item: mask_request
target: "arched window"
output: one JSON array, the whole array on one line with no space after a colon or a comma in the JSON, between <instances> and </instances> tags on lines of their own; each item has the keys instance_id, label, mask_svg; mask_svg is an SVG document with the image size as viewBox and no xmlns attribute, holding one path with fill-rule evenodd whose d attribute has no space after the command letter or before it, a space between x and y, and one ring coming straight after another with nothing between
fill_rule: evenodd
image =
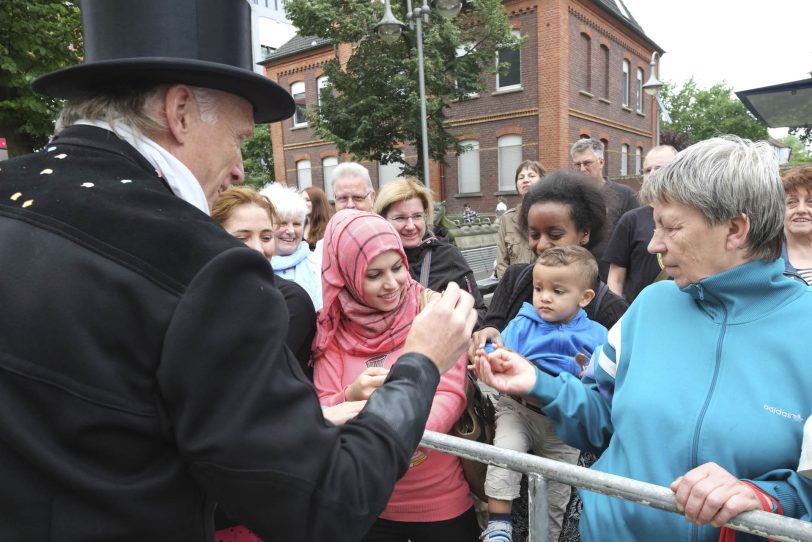
<instances>
[{"instance_id":1,"label":"arched window","mask_svg":"<svg viewBox=\"0 0 812 542\"><path fill-rule=\"evenodd\" d=\"M499 188L500 191L510 191L515 190L515 172L522 160L522 137L518 135L505 135L497 139L498 154Z\"/></svg>"},{"instance_id":2,"label":"arched window","mask_svg":"<svg viewBox=\"0 0 812 542\"><path fill-rule=\"evenodd\" d=\"M621 147L621 156L620 175L624 176L628 175L628 161L629 145L623 144Z\"/></svg>"},{"instance_id":3,"label":"arched window","mask_svg":"<svg viewBox=\"0 0 812 542\"><path fill-rule=\"evenodd\" d=\"M291 94L296 104L296 111L293 118L293 123L294 127L305 126L307 125L306 112L306 104L305 83L301 81L291 84Z\"/></svg>"},{"instance_id":4,"label":"arched window","mask_svg":"<svg viewBox=\"0 0 812 542\"><path fill-rule=\"evenodd\" d=\"M624 59L622 65L622 80L621 82L622 86L621 91L622 105L628 108L630 101L630 65L629 61Z\"/></svg>"},{"instance_id":5,"label":"arched window","mask_svg":"<svg viewBox=\"0 0 812 542\"><path fill-rule=\"evenodd\" d=\"M643 110L643 85L644 73L642 69L638 68L637 70L636 85L636 111L642 114Z\"/></svg>"},{"instance_id":6,"label":"arched window","mask_svg":"<svg viewBox=\"0 0 812 542\"><path fill-rule=\"evenodd\" d=\"M296 162L298 190L299 190L312 186L311 164L310 160L301 160Z\"/></svg>"},{"instance_id":7,"label":"arched window","mask_svg":"<svg viewBox=\"0 0 812 542\"><path fill-rule=\"evenodd\" d=\"M322 91L329 84L329 80L327 76L322 76L316 79L317 89L317 102L319 107L321 107L322 101L321 97Z\"/></svg>"},{"instance_id":8,"label":"arched window","mask_svg":"<svg viewBox=\"0 0 812 542\"><path fill-rule=\"evenodd\" d=\"M480 192L480 169L479 142L476 140L467 140L459 142L466 150L458 155L458 184L460 193L473 193Z\"/></svg>"},{"instance_id":9,"label":"arched window","mask_svg":"<svg viewBox=\"0 0 812 542\"><path fill-rule=\"evenodd\" d=\"M585 33L581 33L581 41L585 64L584 63L585 69L583 72L584 75L583 90L591 93L592 89L592 77L591 54L591 39L589 35Z\"/></svg>"},{"instance_id":10,"label":"arched window","mask_svg":"<svg viewBox=\"0 0 812 542\"><path fill-rule=\"evenodd\" d=\"M642 175L642 152L643 152L642 148L638 146L635 151L635 175Z\"/></svg>"},{"instance_id":11,"label":"arched window","mask_svg":"<svg viewBox=\"0 0 812 542\"><path fill-rule=\"evenodd\" d=\"M332 181L332 174L338 162L337 157L330 156L332 157L326 157L322 159L322 165L324 189L328 200L334 200Z\"/></svg>"}]
</instances>

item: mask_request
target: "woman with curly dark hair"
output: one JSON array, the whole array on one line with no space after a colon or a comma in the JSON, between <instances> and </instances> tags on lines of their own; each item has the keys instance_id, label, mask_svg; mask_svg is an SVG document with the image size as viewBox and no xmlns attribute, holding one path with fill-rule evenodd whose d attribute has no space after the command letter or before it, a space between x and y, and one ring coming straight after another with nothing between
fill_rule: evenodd
<instances>
[{"instance_id":1,"label":"woman with curly dark hair","mask_svg":"<svg viewBox=\"0 0 812 542\"><path fill-rule=\"evenodd\" d=\"M604 239L606 223L606 203L600 188L589 179L580 174L558 171L545 177L531 187L524 197L517 221L518 226L527 237L530 250L537 256L553 246L578 245L590 250ZM493 296L483 324L473 336L468 359L473 360L476 349L489 341L495 348L504 346L500 332L518 313L524 302L532 303L533 291L532 263L511 265L507 268ZM596 296L584 309L589 319L597 322L609 329L618 321L629 305L624 298L616 295L598 278L593 288ZM555 524L555 531L561 530L563 539L570 541L579 540L577 530L579 504L574 494L562 521L560 503L555 513L551 509L550 522ZM582 454L578 464L589 466L595 458ZM521 505L514 508L514 516L521 515ZM526 524L524 520L515 533L519 535ZM521 536L516 536L513 540L522 540Z\"/></svg>"}]
</instances>

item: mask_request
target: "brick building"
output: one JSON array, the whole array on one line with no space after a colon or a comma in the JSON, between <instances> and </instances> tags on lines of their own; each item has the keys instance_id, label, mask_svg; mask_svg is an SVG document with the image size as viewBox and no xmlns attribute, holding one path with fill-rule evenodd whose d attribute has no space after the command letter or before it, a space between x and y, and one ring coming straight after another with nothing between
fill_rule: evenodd
<instances>
[{"instance_id":1,"label":"brick building","mask_svg":"<svg viewBox=\"0 0 812 542\"><path fill-rule=\"evenodd\" d=\"M654 144L654 101L641 90L649 75L649 61L653 51L663 52L644 32L620 0L504 0L514 30L527 38L519 51L504 51L496 61L508 61L512 69L504 76L486 73L486 90L471 99L450 104L449 128L470 150L458 156L447 156L448 165L431 163L431 187L439 200L445 200L450 213L459 213L466 201L481 212L495 209L497 197L504 194L510 207L518 202L513 180L516 166L524 159L539 160L549 170L569 167L568 147L578 137L600 138L607 147L605 176L614 177L639 174L644 153ZM300 115L271 127L277 180L302 188L311 184L331 190L323 185L337 163L352 158L338 155L335 146L318 138ZM263 62L267 74L308 106L317 106L318 88L325 83L321 66L332 57L345 64L352 52L351 44L333 44L326 40L296 36ZM399 167L366 163L375 187L399 175ZM415 148L405 147L406 158L413 163Z\"/></svg>"}]
</instances>

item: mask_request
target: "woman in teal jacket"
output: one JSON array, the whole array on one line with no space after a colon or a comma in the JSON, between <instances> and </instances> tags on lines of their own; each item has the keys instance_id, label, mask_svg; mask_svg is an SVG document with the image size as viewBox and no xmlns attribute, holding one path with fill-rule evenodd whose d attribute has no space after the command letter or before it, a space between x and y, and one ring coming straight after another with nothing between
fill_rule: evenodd
<instances>
[{"instance_id":1,"label":"woman in teal jacket","mask_svg":"<svg viewBox=\"0 0 812 542\"><path fill-rule=\"evenodd\" d=\"M584 512L580 523L583 540L717 541L720 527L741 512L762 509L809 521L812 510L812 481L797 474L804 423L812 411L812 357L808 343L812 305L812 289L784 276L780 257L783 214L783 191L774 155L767 145L729 137L705 140L680 153L675 160L651 176L640 195L654 207L656 229L648 251L661 254L666 271L675 279L649 285L609 333L608 341L596 355L583 382L565 372L555 378L532 368L516 354L500 350L476 363L483 380L504 392L532 395L543 403L542 411L553 419L563 440L573 446L604 451L592 468L672 488L684 517L590 492L582 492ZM749 538L739 532L738 542Z\"/></svg>"}]
</instances>

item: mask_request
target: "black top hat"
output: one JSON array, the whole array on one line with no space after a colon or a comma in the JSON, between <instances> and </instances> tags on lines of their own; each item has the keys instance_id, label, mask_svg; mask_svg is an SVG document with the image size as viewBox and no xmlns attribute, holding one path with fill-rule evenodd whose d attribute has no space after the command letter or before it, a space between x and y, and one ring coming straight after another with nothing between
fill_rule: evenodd
<instances>
[{"instance_id":1,"label":"black top hat","mask_svg":"<svg viewBox=\"0 0 812 542\"><path fill-rule=\"evenodd\" d=\"M118 87L145 86L163 83L173 84L180 83L225 91L246 99L253 104L255 121L260 123L278 121L292 116L296 106L289 93L268 78L252 71L250 7L246 0L81 0L85 49L84 63L41 76L31 84L35 91L56 98L67 99L95 94Z\"/></svg>"}]
</instances>

